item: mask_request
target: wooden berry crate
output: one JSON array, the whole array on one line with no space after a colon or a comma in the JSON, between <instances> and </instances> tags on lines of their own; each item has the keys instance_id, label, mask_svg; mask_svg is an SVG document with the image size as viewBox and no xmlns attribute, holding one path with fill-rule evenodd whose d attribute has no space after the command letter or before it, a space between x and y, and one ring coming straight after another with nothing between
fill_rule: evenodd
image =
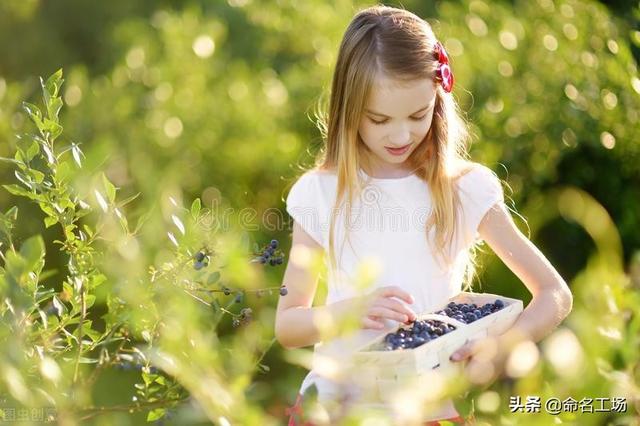
<instances>
[{"instance_id":1,"label":"wooden berry crate","mask_svg":"<svg viewBox=\"0 0 640 426\"><path fill-rule=\"evenodd\" d=\"M387 333L379 336L353 355L352 362L360 383L368 387L380 388L380 393L385 389L392 389L389 385L430 372L435 369L450 367L452 363L449 359L452 353L469 341L502 334L508 330L515 322L523 309L523 301L493 294L462 292L438 307L434 312L444 310L450 302L461 303L474 303L479 306L501 300L504 304L503 308L469 324L463 323L447 316L433 313L424 313L417 316L419 320L430 319L437 320L456 327L456 329L415 348L409 349L383 350L384 339ZM404 326L399 325L393 332Z\"/></svg>"}]
</instances>

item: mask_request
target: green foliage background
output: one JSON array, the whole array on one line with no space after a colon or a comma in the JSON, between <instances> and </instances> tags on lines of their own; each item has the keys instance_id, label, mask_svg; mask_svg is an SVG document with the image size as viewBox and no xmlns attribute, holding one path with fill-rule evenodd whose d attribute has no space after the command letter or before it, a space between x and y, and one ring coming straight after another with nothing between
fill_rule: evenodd
<instances>
[{"instance_id":1,"label":"green foliage background","mask_svg":"<svg viewBox=\"0 0 640 426\"><path fill-rule=\"evenodd\" d=\"M89 2L73 0L0 2L0 157L13 158L19 143L15 135L32 132L34 127L20 107L23 101L40 104L40 75L45 77L64 67L65 81L60 93L65 104L61 114L64 144L78 143L84 154L82 168L68 168L67 182L81 194L91 194L94 188L109 192L100 172L118 189L110 207L137 193L141 195L121 209L132 225L145 218L133 252L123 227L90 214L96 222L106 221L107 240L101 244L107 286L96 302L97 318L109 310L108 294L122 292L133 282L142 282L149 265L177 264L176 253L187 256L206 242L227 253L243 252L232 244L238 232L260 243L277 238L288 252L290 230L287 215L276 215L276 224L262 219L276 208L284 213L284 195L302 167L309 166L322 140L311 118L315 104L328 89L339 40L354 11L373 2L276 0ZM603 396L622 391L630 398L629 414L638 412L638 295L640 287L640 167L640 80L636 63L640 50L639 3L604 4L593 1L481 1L423 2L403 1L401 5L427 19L450 53L457 83L454 93L473 126L476 139L471 148L472 158L493 168L508 185L506 195L519 215L515 220L570 284L576 296L573 313L565 325L577 336L586 357L586 373L570 380L557 375L548 365L541 365L517 388L519 393L552 396ZM229 316L220 317L220 329L209 328L212 311L174 309L169 312L195 327L199 340L185 330L163 343L170 351L189 341L200 341L196 366L217 365L206 373L185 365L177 380L193 395L201 415L181 422L217 421L222 414L237 421L275 423L282 421L284 407L293 401L305 370L288 362L283 350L271 344L275 297L244 299L242 306L251 306L262 320L240 331L231 327ZM42 286L62 293L68 255L52 242L65 236L60 227L44 227L42 209L28 200L0 190L0 211L18 206L18 221L13 233L16 249L40 233L46 269L58 272L41 278ZM231 215L227 230L218 234L194 221L177 248L170 245L166 232L177 234L172 216L197 198L211 211L255 209L255 216ZM108 370L85 397L85 406L130 403L140 373ZM256 269L230 254L223 280L232 287L253 289L279 287L283 267ZM530 300L528 290L494 255L483 256L482 290ZM226 387L245 417L235 417L195 383L199 373ZM508 414L509 382L493 385L501 394L501 411L485 413L492 424L501 416L523 422L523 414ZM148 412L124 412L94 417L96 422L139 423ZM17 184L12 163L0 162L0 183ZM168 309L181 296L168 292L176 299L155 295L159 307ZM605 421L606 414L588 416L578 424ZM137 291L126 299L128 310L142 295ZM7 378L0 391L16 397ZM16 366L8 350L0 362ZM130 314L139 319L149 312L143 308ZM254 371L256 362L269 368Z\"/></svg>"}]
</instances>

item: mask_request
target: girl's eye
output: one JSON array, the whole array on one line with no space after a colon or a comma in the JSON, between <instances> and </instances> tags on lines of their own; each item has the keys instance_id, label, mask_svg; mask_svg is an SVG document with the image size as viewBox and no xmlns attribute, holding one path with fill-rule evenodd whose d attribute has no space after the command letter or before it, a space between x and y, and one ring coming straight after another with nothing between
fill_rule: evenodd
<instances>
[{"instance_id":1,"label":"girl's eye","mask_svg":"<svg viewBox=\"0 0 640 426\"><path fill-rule=\"evenodd\" d=\"M377 125L381 125L387 122L388 120L385 119L385 120L378 121L371 118L370 119L372 123ZM425 116L428 114L425 114L419 117L411 117L411 119L415 121L420 121L427 117Z\"/></svg>"}]
</instances>

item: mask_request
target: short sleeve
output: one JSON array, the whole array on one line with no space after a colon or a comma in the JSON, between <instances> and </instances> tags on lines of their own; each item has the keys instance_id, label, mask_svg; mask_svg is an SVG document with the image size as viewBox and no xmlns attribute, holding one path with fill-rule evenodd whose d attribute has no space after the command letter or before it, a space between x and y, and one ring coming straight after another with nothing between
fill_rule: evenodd
<instances>
[{"instance_id":1,"label":"short sleeve","mask_svg":"<svg viewBox=\"0 0 640 426\"><path fill-rule=\"evenodd\" d=\"M321 192L317 176L311 173L306 173L299 178L290 189L286 201L286 211L317 243L324 247L323 234L321 224L321 219L323 210Z\"/></svg>"},{"instance_id":2,"label":"short sleeve","mask_svg":"<svg viewBox=\"0 0 640 426\"><path fill-rule=\"evenodd\" d=\"M479 225L482 220L491 207L500 202L504 202L504 198L502 186L500 180L492 170L485 166L481 165L476 165L472 170L460 178L460 187L465 220L466 239L471 243L480 239L478 232Z\"/></svg>"}]
</instances>

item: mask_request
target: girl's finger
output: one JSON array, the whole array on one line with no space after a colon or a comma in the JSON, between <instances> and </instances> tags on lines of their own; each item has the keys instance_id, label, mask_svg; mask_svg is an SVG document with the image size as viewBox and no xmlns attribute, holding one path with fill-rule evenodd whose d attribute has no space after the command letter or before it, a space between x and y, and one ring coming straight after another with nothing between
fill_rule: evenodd
<instances>
[{"instance_id":1,"label":"girl's finger","mask_svg":"<svg viewBox=\"0 0 640 426\"><path fill-rule=\"evenodd\" d=\"M386 286L388 287L383 287L378 291L380 291L379 295L386 297L396 297L410 304L414 303L413 297L407 292L396 286Z\"/></svg>"},{"instance_id":2,"label":"girl's finger","mask_svg":"<svg viewBox=\"0 0 640 426\"><path fill-rule=\"evenodd\" d=\"M473 353L473 346L476 342L468 342L459 349L454 352L450 357L450 360L454 362L459 362L464 360L470 357Z\"/></svg>"},{"instance_id":3,"label":"girl's finger","mask_svg":"<svg viewBox=\"0 0 640 426\"><path fill-rule=\"evenodd\" d=\"M380 329L384 328L384 324L371 318L372 317L367 317L363 318L362 323L363 328L368 329Z\"/></svg>"},{"instance_id":4,"label":"girl's finger","mask_svg":"<svg viewBox=\"0 0 640 426\"><path fill-rule=\"evenodd\" d=\"M382 306L374 306L369 310L368 314L374 316L388 319L393 320L400 322L404 322L408 320L408 315L401 313L395 311Z\"/></svg>"},{"instance_id":5,"label":"girl's finger","mask_svg":"<svg viewBox=\"0 0 640 426\"><path fill-rule=\"evenodd\" d=\"M382 306L400 313L404 315L407 315L408 319L412 321L416 319L416 315L414 311L410 308L401 302L395 299L391 298L382 298L378 299L374 305Z\"/></svg>"}]
</instances>

